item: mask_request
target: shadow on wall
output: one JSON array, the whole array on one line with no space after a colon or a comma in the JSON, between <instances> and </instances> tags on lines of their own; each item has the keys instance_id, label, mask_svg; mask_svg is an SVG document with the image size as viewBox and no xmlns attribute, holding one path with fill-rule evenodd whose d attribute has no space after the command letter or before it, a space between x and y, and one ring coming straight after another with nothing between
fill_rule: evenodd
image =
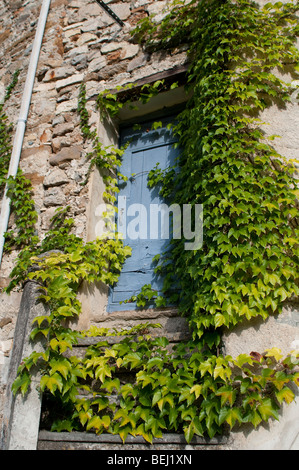
<instances>
[{"instance_id":1,"label":"shadow on wall","mask_svg":"<svg viewBox=\"0 0 299 470\"><path fill-rule=\"evenodd\" d=\"M106 309L108 298L108 293L109 289L108 286L101 282L97 282L90 284L84 281L79 289L78 298L82 305L82 312L78 319L76 323L76 329L84 330L90 328L90 322L96 322L98 317L102 316L106 314Z\"/></svg>"}]
</instances>

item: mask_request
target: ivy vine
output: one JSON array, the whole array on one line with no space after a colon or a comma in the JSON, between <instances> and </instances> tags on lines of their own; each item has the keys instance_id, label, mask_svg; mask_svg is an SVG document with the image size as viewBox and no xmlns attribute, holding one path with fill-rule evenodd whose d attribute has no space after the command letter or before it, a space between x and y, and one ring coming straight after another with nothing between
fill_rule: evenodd
<instances>
[{"instance_id":1,"label":"ivy vine","mask_svg":"<svg viewBox=\"0 0 299 470\"><path fill-rule=\"evenodd\" d=\"M0 105L0 163L0 189L2 194L4 189L9 166L11 149L11 139L13 128L13 124L9 123L8 118L4 110L4 106L9 99L13 90L16 85L19 74L19 69L14 74L11 82L7 88L3 101Z\"/></svg>"},{"instance_id":2,"label":"ivy vine","mask_svg":"<svg viewBox=\"0 0 299 470\"><path fill-rule=\"evenodd\" d=\"M262 353L241 354L236 358L220 354L222 327L230 328L244 320L280 312L284 301L298 295L298 224L297 189L294 164L277 153L263 134L258 117L259 113L274 102L285 106L292 88L274 73L275 69L284 70L286 64L295 71L299 56L295 43L298 31L296 14L299 8L295 3L267 5L263 8L248 0L173 2L169 12L159 24L147 17L134 30L134 37L150 50L175 48L188 43L190 63L188 87L193 93L173 129L181 148L178 172L171 168L165 173L155 167L149 176L149 186L159 184L162 192L178 204L204 204L204 243L201 251L185 251L182 247L183 240L172 240L173 249L157 259L157 269L165 275L164 305L168 303L168 287L179 281L179 311L188 321L194 338L171 349L167 338L149 334L149 328L154 330L160 325L143 324L130 331L113 332L94 327L84 332L73 330L68 323L80 314L81 308L77 295L81 283L100 281L112 286L117 280L123 263L131 252L120 240L105 238L88 243L71 234L72 222L63 208L55 216L53 229L37 247L23 249L13 273L10 289L27 276L41 284L41 300L48 306L49 314L35 318L31 341L42 340L45 345L44 352L33 352L20 366L12 391L25 395L30 387L32 370L37 364L42 374L40 389L49 400L53 399L61 417L51 421L52 430L81 430L119 434L125 443L127 435L141 435L149 442L166 431L183 432L188 443L195 434L213 436L242 423L251 423L255 427L271 418L278 419L281 404L293 402L292 384L299 385L299 354L294 351L285 357L274 347ZM124 149L103 146L95 130L90 129L86 107L86 92L83 84L80 88L78 109L83 137L91 143L91 169L96 165L100 170L107 187L104 197L113 206L118 189L119 168ZM105 92L99 96L97 106L104 112L116 114L124 104L113 93ZM72 356L72 348L85 336L99 337L98 342L88 348L83 358ZM139 96L142 102L162 90L161 82L143 88ZM151 286L145 286L138 301L145 302L153 297ZM131 374L132 381L123 385L121 377L124 372ZM111 344L109 336L124 336ZM28 273L33 263L37 268Z\"/></svg>"},{"instance_id":3,"label":"ivy vine","mask_svg":"<svg viewBox=\"0 0 299 470\"><path fill-rule=\"evenodd\" d=\"M4 111L4 107L6 103L10 98L12 93L18 82L20 71L19 69L14 72L11 82L7 87L3 102L0 106L0 190L3 196L6 186L7 194L11 201L11 212L13 215L14 228L9 230L4 234L5 238L5 252L9 252L13 249L21 250L24 246L35 244L37 240L35 233L35 225L37 221L37 214L32 196L32 186L30 181L26 178L21 169L18 169L16 177L11 176L7 177L9 169L11 151L12 149L11 141L12 139L13 125L9 123L8 118Z\"/></svg>"},{"instance_id":4,"label":"ivy vine","mask_svg":"<svg viewBox=\"0 0 299 470\"><path fill-rule=\"evenodd\" d=\"M202 204L204 208L204 248L197 252L184 251L182 244L185 240L173 240L169 258L165 258L166 288L177 279L180 284L179 310L189 318L191 328L198 337L211 328L232 327L241 321L259 316L265 319L272 313L280 313L284 301L298 295L298 217L296 167L291 160L286 161L268 142L260 128L259 113L274 102L282 106L289 101L292 87L273 74L275 67L283 72L286 64L298 66L298 51L294 44L298 27L296 15L299 7L292 4L267 4L262 10L251 1L193 2L180 8L184 2L176 2L173 10L161 25L149 24L149 18L142 23L138 33L148 47L173 47L186 40L186 26L190 37L190 55L192 62L188 76L193 95L174 130L179 139L182 150L179 163L179 172L170 171L167 178L157 170L151 174L150 185L159 180L163 192L172 195L172 202L180 204ZM299 77L294 66L293 74Z\"/></svg>"}]
</instances>

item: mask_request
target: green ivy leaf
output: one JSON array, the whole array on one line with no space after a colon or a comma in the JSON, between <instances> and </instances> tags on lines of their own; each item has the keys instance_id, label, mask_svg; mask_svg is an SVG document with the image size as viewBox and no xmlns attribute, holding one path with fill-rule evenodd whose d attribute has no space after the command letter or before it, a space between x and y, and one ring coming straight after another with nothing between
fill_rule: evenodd
<instances>
[{"instance_id":1,"label":"green ivy leaf","mask_svg":"<svg viewBox=\"0 0 299 470\"><path fill-rule=\"evenodd\" d=\"M13 392L15 396L17 392L20 391L21 391L22 396L24 397L28 391L29 387L31 383L31 378L29 374L30 373L23 372L22 374L18 375L14 382L13 383L12 388L12 392Z\"/></svg>"},{"instance_id":2,"label":"green ivy leaf","mask_svg":"<svg viewBox=\"0 0 299 470\"><path fill-rule=\"evenodd\" d=\"M233 405L236 399L236 390L234 390L232 386L223 386L216 392L216 396L220 396L221 398L221 406L224 406L226 403L228 401L231 407Z\"/></svg>"},{"instance_id":3,"label":"green ivy leaf","mask_svg":"<svg viewBox=\"0 0 299 470\"><path fill-rule=\"evenodd\" d=\"M63 381L62 376L57 373L52 374L51 376L44 374L41 379L40 384L41 391L43 391L47 388L53 395L57 389L61 392L63 388Z\"/></svg>"},{"instance_id":4,"label":"green ivy leaf","mask_svg":"<svg viewBox=\"0 0 299 470\"><path fill-rule=\"evenodd\" d=\"M268 398L262 400L262 404L257 407L257 409L261 416L264 421L268 421L269 417L273 417L277 420L279 420L279 418L277 408L270 398Z\"/></svg>"}]
</instances>

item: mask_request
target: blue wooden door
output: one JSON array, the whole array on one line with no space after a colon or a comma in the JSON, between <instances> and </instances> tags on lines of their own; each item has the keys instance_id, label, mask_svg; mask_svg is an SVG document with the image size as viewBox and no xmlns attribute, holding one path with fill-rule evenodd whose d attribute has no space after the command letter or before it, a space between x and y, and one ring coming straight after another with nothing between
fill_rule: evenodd
<instances>
[{"instance_id":1,"label":"blue wooden door","mask_svg":"<svg viewBox=\"0 0 299 470\"><path fill-rule=\"evenodd\" d=\"M144 284L151 284L154 289L160 292L162 287L163 279L155 275L152 258L166 249L170 241L161 232L161 217L151 217L151 210L164 202L159 194L159 187L148 189L148 174L158 162L162 170L174 165L178 154L178 149L174 148L175 140L168 125L174 119L166 118L158 121L162 122L162 128L152 129L153 121L141 125L141 129L135 130L131 127L121 130L121 145L129 143L123 156L122 166L120 170L123 175L128 177L128 181L120 186L120 191L118 197L118 230L124 234L124 244L132 247L132 255L125 262L117 284L110 289L107 312L123 310L133 310L137 308L135 303L120 303L139 293ZM158 226L152 226L158 221Z\"/></svg>"}]
</instances>

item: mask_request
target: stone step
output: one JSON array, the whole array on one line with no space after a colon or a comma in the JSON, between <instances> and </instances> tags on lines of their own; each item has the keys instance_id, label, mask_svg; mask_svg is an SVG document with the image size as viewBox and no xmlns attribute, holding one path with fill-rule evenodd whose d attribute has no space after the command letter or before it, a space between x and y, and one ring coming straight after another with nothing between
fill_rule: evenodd
<instances>
[{"instance_id":1,"label":"stone step","mask_svg":"<svg viewBox=\"0 0 299 470\"><path fill-rule=\"evenodd\" d=\"M126 311L119 311L99 316L95 315L91 324L100 328L106 328L112 330L120 331L123 329L128 330L140 324L160 324L162 328L149 328L150 334L154 336L162 336L173 337L175 342L185 339L190 333L190 332L186 318L181 317L176 308L165 308L161 309L150 309ZM180 337L177 335L183 335Z\"/></svg>"},{"instance_id":2,"label":"stone step","mask_svg":"<svg viewBox=\"0 0 299 470\"><path fill-rule=\"evenodd\" d=\"M190 449L194 450L215 449L220 450L229 445L229 439L225 436L221 436L210 439L198 436L194 436L191 442L188 445L183 434L165 433L162 438L154 438L151 445L141 436L128 436L124 445L120 436L106 433L100 434L75 432L65 433L63 432L59 433L42 430L39 433L38 446L38 450L129 450L183 450Z\"/></svg>"},{"instance_id":3,"label":"stone step","mask_svg":"<svg viewBox=\"0 0 299 470\"><path fill-rule=\"evenodd\" d=\"M110 345L117 344L124 340L124 339L133 336L126 335L114 336L110 336L89 337L87 336L83 338L78 339L78 343L75 347L83 347L83 346L87 347L96 344L100 342L106 342ZM166 338L171 343L177 343L181 341L186 341L191 338L189 333L184 331L175 333L159 333L158 329L157 332L151 332L150 335L153 338L157 338L162 336ZM136 338L141 335L137 335L132 337L138 339Z\"/></svg>"}]
</instances>

